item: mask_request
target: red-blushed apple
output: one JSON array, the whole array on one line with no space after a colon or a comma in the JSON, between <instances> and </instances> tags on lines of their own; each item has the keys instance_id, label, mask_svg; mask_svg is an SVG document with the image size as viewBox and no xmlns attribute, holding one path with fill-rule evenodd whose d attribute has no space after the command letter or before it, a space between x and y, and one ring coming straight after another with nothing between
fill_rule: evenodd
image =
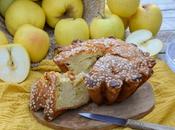
<instances>
[{"instance_id":1,"label":"red-blushed apple","mask_svg":"<svg viewBox=\"0 0 175 130\"><path fill-rule=\"evenodd\" d=\"M23 45L25 49L26 49L29 54L30 58L32 62L38 62L42 60L47 54L50 44L50 42L48 34L43 30L31 25L27 24L26 24L22 26L16 31L16 32L14 36L14 43L17 43Z\"/></svg>"}]
</instances>

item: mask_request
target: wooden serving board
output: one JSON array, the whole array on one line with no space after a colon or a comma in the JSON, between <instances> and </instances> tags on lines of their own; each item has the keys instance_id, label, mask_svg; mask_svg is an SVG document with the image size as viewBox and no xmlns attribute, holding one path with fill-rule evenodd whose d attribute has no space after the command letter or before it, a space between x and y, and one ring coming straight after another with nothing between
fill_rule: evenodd
<instances>
[{"instance_id":1,"label":"wooden serving board","mask_svg":"<svg viewBox=\"0 0 175 130\"><path fill-rule=\"evenodd\" d=\"M33 112L32 113L37 120L41 123L57 130L109 130L116 127L115 125L112 125L101 122L96 121L83 118L78 115L79 112L88 112L101 114L108 115L125 118L131 118L138 119L146 115L150 112L151 112L154 107L155 102L154 99L153 91L151 86L152 85L147 82L142 86L130 97L126 100L120 103L117 103L110 106L105 105L101 106L97 106L96 104L92 103L86 105L78 109L65 112L62 116L60 116L51 122L48 122L43 119L43 111Z\"/></svg>"}]
</instances>

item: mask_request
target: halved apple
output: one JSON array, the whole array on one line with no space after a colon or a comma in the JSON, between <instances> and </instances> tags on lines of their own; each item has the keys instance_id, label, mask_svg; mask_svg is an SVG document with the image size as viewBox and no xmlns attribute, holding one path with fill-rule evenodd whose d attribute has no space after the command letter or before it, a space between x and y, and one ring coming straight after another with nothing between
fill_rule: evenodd
<instances>
[{"instance_id":1,"label":"halved apple","mask_svg":"<svg viewBox=\"0 0 175 130\"><path fill-rule=\"evenodd\" d=\"M162 41L161 41L158 39L152 39L148 41L145 43L141 45L143 46L139 46L140 49L145 52L145 51L150 53L150 56L154 56L159 53L162 49L163 48L163 44Z\"/></svg>"},{"instance_id":2,"label":"halved apple","mask_svg":"<svg viewBox=\"0 0 175 130\"><path fill-rule=\"evenodd\" d=\"M138 46L138 48L145 52L149 52L150 54L150 56L154 56L159 53L162 49L163 47L163 43L158 39L152 39L153 37L152 33L148 30L142 29L140 30L138 30L132 33L127 37L125 41L128 43L132 43Z\"/></svg>"},{"instance_id":3,"label":"halved apple","mask_svg":"<svg viewBox=\"0 0 175 130\"><path fill-rule=\"evenodd\" d=\"M19 83L25 80L29 73L30 67L30 61L29 56L25 48L20 45L16 44L11 44L7 45L4 45L0 47L0 60L1 58L0 67L0 79L6 82L15 83Z\"/></svg>"},{"instance_id":4,"label":"halved apple","mask_svg":"<svg viewBox=\"0 0 175 130\"><path fill-rule=\"evenodd\" d=\"M151 39L153 35L152 34L149 30L142 29L140 30L135 31L128 36L125 41L128 43L132 43L138 45L138 46L143 43Z\"/></svg>"}]
</instances>

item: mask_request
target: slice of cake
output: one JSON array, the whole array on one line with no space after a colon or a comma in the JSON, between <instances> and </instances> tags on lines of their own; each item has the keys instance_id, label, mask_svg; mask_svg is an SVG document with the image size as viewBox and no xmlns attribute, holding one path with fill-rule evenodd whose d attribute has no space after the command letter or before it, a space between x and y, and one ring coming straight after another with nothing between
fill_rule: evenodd
<instances>
[{"instance_id":1,"label":"slice of cake","mask_svg":"<svg viewBox=\"0 0 175 130\"><path fill-rule=\"evenodd\" d=\"M85 84L83 81L84 74L83 73L77 74L79 75L74 76L68 73L62 74L61 74L57 72L46 72L43 77L36 82L32 88L31 94L30 105L30 109L34 111L36 111L43 108L44 109L44 113L45 119L49 121L61 114L68 109L74 109L79 107L89 102L89 96L87 88L86 89Z\"/></svg>"}]
</instances>

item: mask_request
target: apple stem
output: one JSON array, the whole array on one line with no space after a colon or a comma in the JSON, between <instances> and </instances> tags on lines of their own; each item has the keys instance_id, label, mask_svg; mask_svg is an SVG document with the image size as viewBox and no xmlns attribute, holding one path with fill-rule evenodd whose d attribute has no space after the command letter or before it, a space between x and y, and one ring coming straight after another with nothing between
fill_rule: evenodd
<instances>
[{"instance_id":1,"label":"apple stem","mask_svg":"<svg viewBox=\"0 0 175 130\"><path fill-rule=\"evenodd\" d=\"M98 13L104 20L105 18L105 16L99 12Z\"/></svg>"}]
</instances>

